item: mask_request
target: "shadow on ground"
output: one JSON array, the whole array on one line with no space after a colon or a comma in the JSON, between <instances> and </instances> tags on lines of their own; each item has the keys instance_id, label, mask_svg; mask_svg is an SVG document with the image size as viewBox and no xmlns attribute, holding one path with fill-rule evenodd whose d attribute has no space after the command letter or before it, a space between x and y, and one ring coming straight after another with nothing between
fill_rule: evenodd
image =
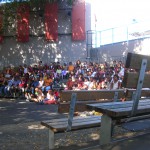
<instances>
[{"instance_id":1,"label":"shadow on ground","mask_svg":"<svg viewBox=\"0 0 150 150\"><path fill-rule=\"evenodd\" d=\"M19 99L13 100L15 99L0 99L0 150L48 150L48 129L41 125L40 122L44 120L47 120L56 118L67 117L66 115L57 113L57 105L39 105L32 102L26 102L25 100ZM59 133L55 135L55 148L57 148L57 150L63 150L61 149L70 150L74 150L89 146L90 144L95 145L97 140L92 141L94 140L92 139L98 139L98 134L99 128L95 128L97 129L91 129L79 131L63 133ZM88 142L91 141L93 142Z\"/></svg>"},{"instance_id":2,"label":"shadow on ground","mask_svg":"<svg viewBox=\"0 0 150 150\"><path fill-rule=\"evenodd\" d=\"M49 119L54 116L57 117L56 115L57 113L57 105L40 105L33 102L26 102L25 100L17 99L0 99L0 116L1 122L0 120L0 125L15 124L29 122L41 121ZM58 116L59 118L59 115Z\"/></svg>"}]
</instances>

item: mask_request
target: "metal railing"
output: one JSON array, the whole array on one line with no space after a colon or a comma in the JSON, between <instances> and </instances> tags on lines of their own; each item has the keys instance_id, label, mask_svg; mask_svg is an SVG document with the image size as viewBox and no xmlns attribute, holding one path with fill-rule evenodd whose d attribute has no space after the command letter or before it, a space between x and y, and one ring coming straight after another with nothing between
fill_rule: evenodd
<instances>
[{"instance_id":1,"label":"metal railing","mask_svg":"<svg viewBox=\"0 0 150 150\"><path fill-rule=\"evenodd\" d=\"M93 30L89 30L86 32L87 36L85 37L87 37L86 42L87 40L87 56L89 56L89 49L94 48L101 47L99 46L110 44L126 41L142 38L150 37L150 21L147 21L143 22L136 22L129 25L117 27L99 31Z\"/></svg>"}]
</instances>

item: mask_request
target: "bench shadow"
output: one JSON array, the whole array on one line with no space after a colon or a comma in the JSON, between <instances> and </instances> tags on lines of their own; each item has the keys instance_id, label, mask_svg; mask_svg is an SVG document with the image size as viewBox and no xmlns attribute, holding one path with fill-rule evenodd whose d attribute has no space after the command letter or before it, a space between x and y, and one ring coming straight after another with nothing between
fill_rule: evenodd
<instances>
[{"instance_id":1,"label":"bench shadow","mask_svg":"<svg viewBox=\"0 0 150 150\"><path fill-rule=\"evenodd\" d=\"M99 144L99 140L93 140L95 141L90 141L83 143L79 144L75 144L67 146L61 146L57 148L54 148L54 150L73 150L86 149L90 147L94 147L94 146Z\"/></svg>"}]
</instances>

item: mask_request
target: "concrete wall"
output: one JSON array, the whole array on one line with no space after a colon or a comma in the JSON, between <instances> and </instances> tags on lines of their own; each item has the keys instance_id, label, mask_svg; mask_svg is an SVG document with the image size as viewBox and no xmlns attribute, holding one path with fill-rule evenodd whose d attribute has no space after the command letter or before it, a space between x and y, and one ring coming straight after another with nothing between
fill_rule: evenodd
<instances>
[{"instance_id":1,"label":"concrete wall","mask_svg":"<svg viewBox=\"0 0 150 150\"><path fill-rule=\"evenodd\" d=\"M115 43L102 46L98 48L91 49L90 53L91 59L92 61L101 62L106 62L104 61L110 62L115 59L116 60L120 60L125 61L127 53L129 52L141 54L146 55L150 55L149 45L150 41L150 38L146 38L142 39L133 40L126 42L127 41L123 42Z\"/></svg>"},{"instance_id":2,"label":"concrete wall","mask_svg":"<svg viewBox=\"0 0 150 150\"><path fill-rule=\"evenodd\" d=\"M7 66L11 64L16 66L17 65L26 63L27 64L37 63L40 59L44 63L48 63L54 61L66 62L71 61L75 61L79 59L81 59L81 60L86 58L86 40L84 41L80 41L78 42L72 41L71 36L71 15L67 12L71 9L70 6L63 0L59 2L58 21L58 28L59 38L58 42L48 42L45 40L44 29L44 17L42 10L44 8L44 5L40 7L43 7L40 11L34 12L32 10L30 13L30 38L29 42L25 43L20 43L16 41L16 39L15 35L16 31L12 30L12 31L8 29L8 32L4 34L7 35L4 39L3 43L0 46L0 68L4 67L2 66ZM89 2L89 0L86 0L86 31L91 29L91 6Z\"/></svg>"}]
</instances>

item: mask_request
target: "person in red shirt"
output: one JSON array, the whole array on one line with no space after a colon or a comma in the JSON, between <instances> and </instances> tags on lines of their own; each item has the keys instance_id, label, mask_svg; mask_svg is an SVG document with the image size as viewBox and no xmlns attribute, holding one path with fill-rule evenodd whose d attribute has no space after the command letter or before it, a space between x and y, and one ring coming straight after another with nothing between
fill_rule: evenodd
<instances>
[{"instance_id":1,"label":"person in red shirt","mask_svg":"<svg viewBox=\"0 0 150 150\"><path fill-rule=\"evenodd\" d=\"M24 77L22 77L20 82L19 85L19 94L20 96L24 96L24 94L27 83Z\"/></svg>"},{"instance_id":2,"label":"person in red shirt","mask_svg":"<svg viewBox=\"0 0 150 150\"><path fill-rule=\"evenodd\" d=\"M54 94L57 101L58 101L60 97L60 93L56 90L54 90Z\"/></svg>"},{"instance_id":3,"label":"person in red shirt","mask_svg":"<svg viewBox=\"0 0 150 150\"><path fill-rule=\"evenodd\" d=\"M71 77L70 76L66 84L67 86L67 90L72 90L73 88L74 82L73 82Z\"/></svg>"}]
</instances>

